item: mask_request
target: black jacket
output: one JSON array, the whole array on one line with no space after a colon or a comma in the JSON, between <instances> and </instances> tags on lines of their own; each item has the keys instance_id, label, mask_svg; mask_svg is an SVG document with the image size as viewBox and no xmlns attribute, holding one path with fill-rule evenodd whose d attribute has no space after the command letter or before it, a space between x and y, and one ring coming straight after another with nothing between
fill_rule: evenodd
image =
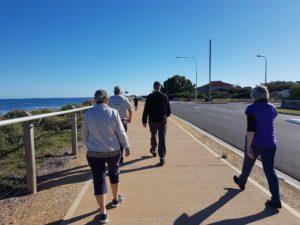
<instances>
[{"instance_id":1,"label":"black jacket","mask_svg":"<svg viewBox=\"0 0 300 225\"><path fill-rule=\"evenodd\" d=\"M164 116L169 117L171 113L169 101L168 96L161 92L154 92L150 94L147 97L143 113L142 121L143 123L147 123L147 117L149 117L149 122L164 122Z\"/></svg>"}]
</instances>

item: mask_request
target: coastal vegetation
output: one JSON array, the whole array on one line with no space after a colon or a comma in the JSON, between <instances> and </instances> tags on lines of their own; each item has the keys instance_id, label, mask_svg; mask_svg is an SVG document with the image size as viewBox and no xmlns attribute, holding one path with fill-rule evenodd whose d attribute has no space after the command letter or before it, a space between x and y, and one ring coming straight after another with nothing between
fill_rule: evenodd
<instances>
[{"instance_id":1,"label":"coastal vegetation","mask_svg":"<svg viewBox=\"0 0 300 225\"><path fill-rule=\"evenodd\" d=\"M23 130L22 123L19 123L0 127L0 198L9 197L19 192L24 189L25 164L24 159L25 155L24 151L23 134ZM71 142L71 123L69 114L45 118L40 120L34 121L34 133L36 156L37 170L37 174L42 171L45 163L51 157L55 158L65 154L70 154ZM0 120L10 119L23 117L29 115L22 110L14 110L0 117ZM85 106L90 105L91 102L86 101L81 105L71 104L61 107L58 111L62 111ZM32 115L35 115L54 112L54 109L38 109L28 112ZM83 117L83 112L77 112L78 130L81 129L81 124ZM79 131L78 134L78 138L80 141L81 136ZM10 193L9 196L5 194Z\"/></svg>"}]
</instances>

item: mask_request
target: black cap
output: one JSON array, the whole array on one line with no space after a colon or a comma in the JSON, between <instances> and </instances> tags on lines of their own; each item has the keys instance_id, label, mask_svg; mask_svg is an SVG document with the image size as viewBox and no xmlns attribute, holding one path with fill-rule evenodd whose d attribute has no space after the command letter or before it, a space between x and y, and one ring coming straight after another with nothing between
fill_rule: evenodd
<instances>
[{"instance_id":1,"label":"black cap","mask_svg":"<svg viewBox=\"0 0 300 225\"><path fill-rule=\"evenodd\" d=\"M94 99L97 100L103 100L108 99L108 95L106 91L102 89L98 90L97 90L94 95Z\"/></svg>"},{"instance_id":2,"label":"black cap","mask_svg":"<svg viewBox=\"0 0 300 225\"><path fill-rule=\"evenodd\" d=\"M154 87L158 87L161 86L160 82L159 81L155 81L153 85Z\"/></svg>"}]
</instances>

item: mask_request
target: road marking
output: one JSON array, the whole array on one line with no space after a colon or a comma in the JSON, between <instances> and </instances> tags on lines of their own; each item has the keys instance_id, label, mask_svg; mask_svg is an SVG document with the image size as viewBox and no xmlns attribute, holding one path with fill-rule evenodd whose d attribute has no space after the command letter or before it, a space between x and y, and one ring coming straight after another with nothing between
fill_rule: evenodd
<instances>
[{"instance_id":1,"label":"road marking","mask_svg":"<svg viewBox=\"0 0 300 225\"><path fill-rule=\"evenodd\" d=\"M195 137L188 131L175 121L174 119L170 118L170 120L174 123L180 128L194 140L207 150L209 152L215 156L219 158L227 165L234 170L239 173L241 173L241 171L224 159L220 157L220 156L207 146ZM249 176L248 180L254 185L270 197L271 197L271 195L267 189L266 191L266 189L251 178ZM282 205L291 213L295 216L300 219L300 213L298 212L283 201L282 200Z\"/></svg>"},{"instance_id":2,"label":"road marking","mask_svg":"<svg viewBox=\"0 0 300 225\"><path fill-rule=\"evenodd\" d=\"M78 207L82 199L89 187L92 182L92 175L91 175L88 180L83 187L80 192L75 199L72 205L66 215L61 222L60 225L66 225L68 224L68 220L71 219Z\"/></svg>"},{"instance_id":3,"label":"road marking","mask_svg":"<svg viewBox=\"0 0 300 225\"><path fill-rule=\"evenodd\" d=\"M292 118L285 121L296 124L300 124L300 119L294 119Z\"/></svg>"},{"instance_id":4,"label":"road marking","mask_svg":"<svg viewBox=\"0 0 300 225\"><path fill-rule=\"evenodd\" d=\"M228 116L224 116L225 119L230 119L230 117Z\"/></svg>"}]
</instances>

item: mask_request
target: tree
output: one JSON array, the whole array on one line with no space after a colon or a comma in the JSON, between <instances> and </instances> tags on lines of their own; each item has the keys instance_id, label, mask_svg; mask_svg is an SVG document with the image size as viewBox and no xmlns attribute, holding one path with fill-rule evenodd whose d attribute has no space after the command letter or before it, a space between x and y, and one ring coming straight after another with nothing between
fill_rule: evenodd
<instances>
[{"instance_id":1,"label":"tree","mask_svg":"<svg viewBox=\"0 0 300 225\"><path fill-rule=\"evenodd\" d=\"M289 81L290 82L282 81L272 81L274 82L270 82L266 84L267 87L270 93L274 91L277 91L288 90L292 88L297 85L293 82Z\"/></svg>"},{"instance_id":2,"label":"tree","mask_svg":"<svg viewBox=\"0 0 300 225\"><path fill-rule=\"evenodd\" d=\"M163 92L169 95L186 92L192 93L195 88L195 86L188 78L187 80L185 76L175 75L173 77L169 78L163 83L162 92Z\"/></svg>"},{"instance_id":3,"label":"tree","mask_svg":"<svg viewBox=\"0 0 300 225\"><path fill-rule=\"evenodd\" d=\"M295 85L297 86L292 87L290 91L290 99L299 100L300 100L300 85Z\"/></svg>"}]
</instances>

